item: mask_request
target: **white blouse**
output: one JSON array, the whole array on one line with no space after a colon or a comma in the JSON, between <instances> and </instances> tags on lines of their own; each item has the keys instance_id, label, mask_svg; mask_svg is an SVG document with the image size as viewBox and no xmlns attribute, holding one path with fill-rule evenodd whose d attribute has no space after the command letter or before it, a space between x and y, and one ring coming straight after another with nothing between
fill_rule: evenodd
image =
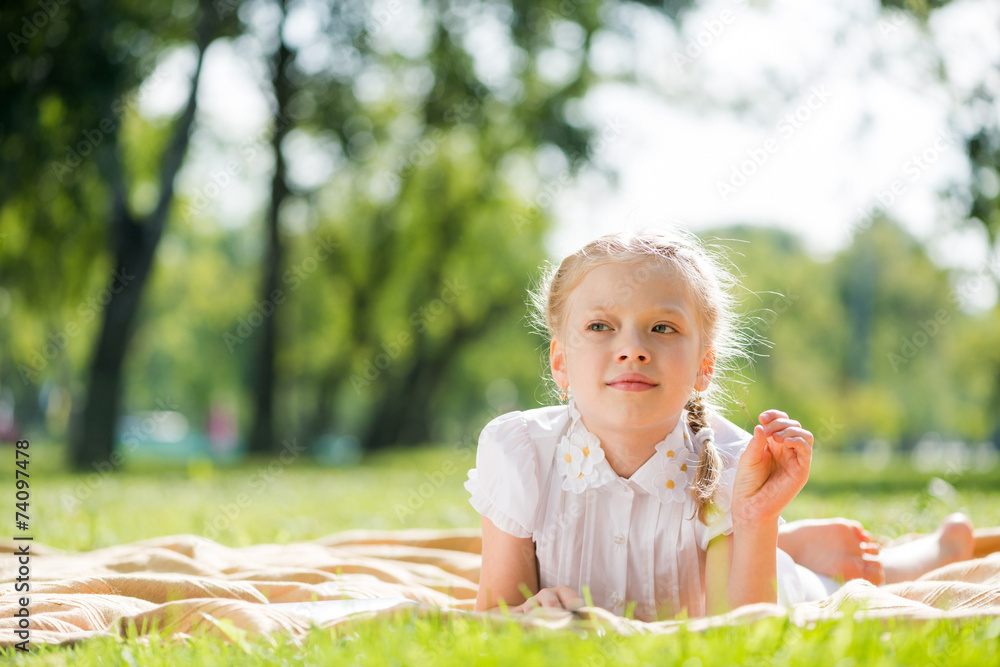
<instances>
[{"instance_id":1,"label":"white blouse","mask_svg":"<svg viewBox=\"0 0 1000 667\"><path fill-rule=\"evenodd\" d=\"M569 404L503 414L489 422L480 435L476 463L465 484L472 506L502 530L517 537L534 539L541 589L567 584L582 594L587 586L594 604L622 616L634 602L633 618L649 621L682 615L705 616L705 554L710 539L732 532L731 497L738 459L752 436L718 415L709 415L709 427L692 436L684 412L674 430L656 446L654 455L627 479L618 476L606 460L598 438L586 429L571 398ZM717 512L708 514L707 525L697 518L695 502L684 489L692 482L704 438L712 435L724 466L715 501ZM827 592L815 588L816 575L796 565L778 549L779 602L786 604L823 597Z\"/></svg>"}]
</instances>

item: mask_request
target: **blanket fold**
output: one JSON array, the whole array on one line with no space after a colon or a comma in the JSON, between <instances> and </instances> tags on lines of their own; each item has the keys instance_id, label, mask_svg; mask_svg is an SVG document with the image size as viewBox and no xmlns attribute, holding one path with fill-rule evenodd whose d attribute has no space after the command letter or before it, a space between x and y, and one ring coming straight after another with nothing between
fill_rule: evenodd
<instances>
[{"instance_id":1,"label":"blanket fold","mask_svg":"<svg viewBox=\"0 0 1000 667\"><path fill-rule=\"evenodd\" d=\"M22 598L27 596L31 644L70 644L92 637L163 632L178 639L202 633L232 640L236 634L282 633L299 642L313 625L326 627L361 617L395 613L405 607L420 613L470 614L474 610L481 558L481 535L478 529L452 530L348 531L309 541L286 544L260 544L234 549L196 535L172 535L84 552L68 552L42 544L31 544L30 592L16 591L18 541L0 541L0 646L13 646L24 638L18 636ZM784 609L775 605L750 605L721 616L684 621L689 631L781 615L800 625L847 612L873 618L961 618L979 615L1000 616L1000 553L934 570L916 581L877 588L862 580L850 581L828 599ZM517 618L532 626L559 628L581 622L581 616L622 634L673 632L682 621L647 623L617 617L603 609L588 609L578 616L562 610L540 609Z\"/></svg>"}]
</instances>

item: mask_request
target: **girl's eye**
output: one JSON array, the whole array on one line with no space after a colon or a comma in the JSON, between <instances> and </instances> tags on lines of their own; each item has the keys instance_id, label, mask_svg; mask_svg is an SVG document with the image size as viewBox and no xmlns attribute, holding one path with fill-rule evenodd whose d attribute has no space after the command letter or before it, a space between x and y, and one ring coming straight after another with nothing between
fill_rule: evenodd
<instances>
[{"instance_id":1,"label":"girl's eye","mask_svg":"<svg viewBox=\"0 0 1000 667\"><path fill-rule=\"evenodd\" d=\"M653 330L658 333L669 333L674 332L677 330L669 324L662 323L654 326ZM658 330L662 328L664 330Z\"/></svg>"},{"instance_id":2,"label":"girl's eye","mask_svg":"<svg viewBox=\"0 0 1000 667\"><path fill-rule=\"evenodd\" d=\"M610 328L605 323L599 322L594 322L587 326L588 330L595 331L600 331ZM594 327L605 327L605 329L599 329Z\"/></svg>"}]
</instances>

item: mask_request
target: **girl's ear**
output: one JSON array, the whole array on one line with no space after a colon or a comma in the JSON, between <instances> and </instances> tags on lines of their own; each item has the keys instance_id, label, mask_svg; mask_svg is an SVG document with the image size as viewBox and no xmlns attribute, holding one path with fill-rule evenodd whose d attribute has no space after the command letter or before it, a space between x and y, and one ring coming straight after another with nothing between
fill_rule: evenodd
<instances>
[{"instance_id":1,"label":"girl's ear","mask_svg":"<svg viewBox=\"0 0 1000 667\"><path fill-rule=\"evenodd\" d=\"M713 376L716 359L716 354L714 348L708 348L704 355L694 387L697 391L703 391L707 390Z\"/></svg>"},{"instance_id":2,"label":"girl's ear","mask_svg":"<svg viewBox=\"0 0 1000 667\"><path fill-rule=\"evenodd\" d=\"M566 370L566 364L565 351L561 343L557 337L553 337L550 344L550 367L553 378L558 386L565 390L568 386L568 374Z\"/></svg>"}]
</instances>

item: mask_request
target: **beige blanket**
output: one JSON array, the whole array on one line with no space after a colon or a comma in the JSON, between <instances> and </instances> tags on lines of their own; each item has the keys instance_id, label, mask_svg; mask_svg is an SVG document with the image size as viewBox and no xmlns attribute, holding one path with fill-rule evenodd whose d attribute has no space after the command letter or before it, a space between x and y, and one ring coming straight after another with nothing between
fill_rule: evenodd
<instances>
[{"instance_id":1,"label":"beige blanket","mask_svg":"<svg viewBox=\"0 0 1000 667\"><path fill-rule=\"evenodd\" d=\"M17 551L25 543L0 540L0 646L11 646L23 640L17 633L24 613L28 613L31 644L66 644L99 635L124 635L129 627L157 629L178 638L199 634L231 637L230 623L251 633L284 633L297 642L314 625L326 626L392 612L393 609L320 619L305 605L267 604L351 599L400 598L416 601L417 612L472 614L479 576L481 541L479 530L408 530L404 531L350 531L307 542L230 548L196 535L168 536L86 552L65 552L33 542L30 547L30 601L26 612L22 611L23 593L16 590L19 567ZM687 628L694 630L721 624L788 615L799 625L835 615L843 607L864 609L856 614L871 617L899 616L918 619L1000 614L1000 553L988 557L944 567L913 582L877 588L860 579L850 582L825 601L797 605L790 610L767 604L746 606L727 615L689 621ZM680 622L645 623L627 620L595 608L584 614L624 634L673 631ZM548 609L520 617L523 623L560 628L581 621L567 611Z\"/></svg>"}]
</instances>

